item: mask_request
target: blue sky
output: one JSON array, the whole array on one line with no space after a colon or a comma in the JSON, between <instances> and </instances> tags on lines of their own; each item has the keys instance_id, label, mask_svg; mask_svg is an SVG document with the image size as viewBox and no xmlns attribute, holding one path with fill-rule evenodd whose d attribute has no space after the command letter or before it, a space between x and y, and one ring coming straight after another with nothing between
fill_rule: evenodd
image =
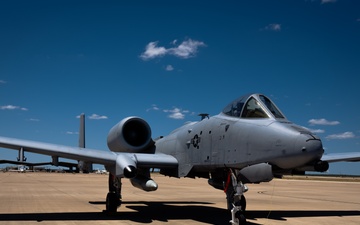
<instances>
[{"instance_id":1,"label":"blue sky","mask_svg":"<svg viewBox=\"0 0 360 225\"><path fill-rule=\"evenodd\" d=\"M269 96L291 121L316 131L323 141L327 153L360 151L359 77L360 73L360 2L355 0L302 0L196 1L13 1L0 1L0 135L67 145L77 145L78 115L84 112L87 116L87 147L107 150L106 137L110 128L124 117L134 115L142 117L150 123L154 137L166 134L187 122L199 120L197 114L205 112L216 116L229 102L246 93L259 92ZM360 175L360 163L336 163L330 169L331 173ZM1 149L0 158L15 159L18 152ZM50 157L26 153L29 161L48 161Z\"/></svg>"}]
</instances>

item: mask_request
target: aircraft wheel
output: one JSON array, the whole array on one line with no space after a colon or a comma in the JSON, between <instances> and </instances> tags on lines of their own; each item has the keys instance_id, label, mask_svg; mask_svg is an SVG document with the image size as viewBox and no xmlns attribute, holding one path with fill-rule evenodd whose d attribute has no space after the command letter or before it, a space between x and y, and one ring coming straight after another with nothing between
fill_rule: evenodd
<instances>
[{"instance_id":1,"label":"aircraft wheel","mask_svg":"<svg viewBox=\"0 0 360 225\"><path fill-rule=\"evenodd\" d=\"M106 211L109 212L116 212L117 210L117 208L120 204L120 200L117 198L117 194L112 192L110 192L107 194L106 201Z\"/></svg>"},{"instance_id":2,"label":"aircraft wheel","mask_svg":"<svg viewBox=\"0 0 360 225\"><path fill-rule=\"evenodd\" d=\"M234 201L234 205L237 206L241 206L241 211L244 213L246 210L246 199L244 195L242 195L240 199L236 201Z\"/></svg>"},{"instance_id":3,"label":"aircraft wheel","mask_svg":"<svg viewBox=\"0 0 360 225\"><path fill-rule=\"evenodd\" d=\"M246 225L247 221L246 222L246 218L242 212L238 212L236 215L237 220L238 218L239 224L240 225Z\"/></svg>"},{"instance_id":4,"label":"aircraft wheel","mask_svg":"<svg viewBox=\"0 0 360 225\"><path fill-rule=\"evenodd\" d=\"M240 200L240 204L242 212L245 212L246 208L246 199L244 195L242 195Z\"/></svg>"}]
</instances>

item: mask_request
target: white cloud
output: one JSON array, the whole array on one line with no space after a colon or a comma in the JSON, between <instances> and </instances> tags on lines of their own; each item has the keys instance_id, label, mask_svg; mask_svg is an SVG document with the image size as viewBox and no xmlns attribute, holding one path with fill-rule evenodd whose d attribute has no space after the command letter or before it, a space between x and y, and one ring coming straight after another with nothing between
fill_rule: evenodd
<instances>
[{"instance_id":1,"label":"white cloud","mask_svg":"<svg viewBox=\"0 0 360 225\"><path fill-rule=\"evenodd\" d=\"M0 84L6 84L6 81L2 80L0 80Z\"/></svg>"},{"instance_id":2,"label":"white cloud","mask_svg":"<svg viewBox=\"0 0 360 225\"><path fill-rule=\"evenodd\" d=\"M330 139L346 139L355 138L355 136L353 132L343 132L345 133L337 134L329 135L325 138Z\"/></svg>"},{"instance_id":3,"label":"white cloud","mask_svg":"<svg viewBox=\"0 0 360 225\"><path fill-rule=\"evenodd\" d=\"M31 118L28 120L34 122L39 122L40 120L39 119Z\"/></svg>"},{"instance_id":4,"label":"white cloud","mask_svg":"<svg viewBox=\"0 0 360 225\"><path fill-rule=\"evenodd\" d=\"M146 110L147 112L152 111L159 111L164 113L168 115L166 116L172 119L180 120L185 119L186 115L194 115L195 113L188 110L181 110L183 109L176 107L171 108L173 109L162 109L157 106L158 105L153 104L151 107Z\"/></svg>"},{"instance_id":5,"label":"white cloud","mask_svg":"<svg viewBox=\"0 0 360 225\"><path fill-rule=\"evenodd\" d=\"M164 56L167 52L167 49L163 47L158 47L156 46L158 42L150 42L145 48L145 52L141 54L140 58L141 57L144 60L152 59L158 57Z\"/></svg>"},{"instance_id":6,"label":"white cloud","mask_svg":"<svg viewBox=\"0 0 360 225\"><path fill-rule=\"evenodd\" d=\"M174 69L172 65L167 65L165 69L167 71L173 71Z\"/></svg>"},{"instance_id":7,"label":"white cloud","mask_svg":"<svg viewBox=\"0 0 360 225\"><path fill-rule=\"evenodd\" d=\"M154 104L150 107L152 108L148 108L146 111L148 112L149 111L158 111L161 109L157 107L158 106Z\"/></svg>"},{"instance_id":8,"label":"white cloud","mask_svg":"<svg viewBox=\"0 0 360 225\"><path fill-rule=\"evenodd\" d=\"M78 135L80 133L77 132L67 131L66 134L71 135Z\"/></svg>"},{"instance_id":9,"label":"white cloud","mask_svg":"<svg viewBox=\"0 0 360 225\"><path fill-rule=\"evenodd\" d=\"M4 110L14 110L19 108L19 106L7 105L5 106L1 106L1 109Z\"/></svg>"},{"instance_id":10,"label":"white cloud","mask_svg":"<svg viewBox=\"0 0 360 225\"><path fill-rule=\"evenodd\" d=\"M87 118L94 120L108 119L108 117L107 116L103 116L95 114L93 114Z\"/></svg>"},{"instance_id":11,"label":"white cloud","mask_svg":"<svg viewBox=\"0 0 360 225\"><path fill-rule=\"evenodd\" d=\"M333 3L337 2L337 0L321 0L321 4Z\"/></svg>"},{"instance_id":12,"label":"white cloud","mask_svg":"<svg viewBox=\"0 0 360 225\"><path fill-rule=\"evenodd\" d=\"M307 122L311 125L337 125L341 123L338 121L329 121L323 118L321 119L312 119Z\"/></svg>"},{"instance_id":13,"label":"white cloud","mask_svg":"<svg viewBox=\"0 0 360 225\"><path fill-rule=\"evenodd\" d=\"M189 113L188 112L187 110L182 110L176 107L170 110L162 110L166 113L169 113L168 117L174 119L178 119L178 120L186 118L185 117L185 113Z\"/></svg>"},{"instance_id":14,"label":"white cloud","mask_svg":"<svg viewBox=\"0 0 360 225\"><path fill-rule=\"evenodd\" d=\"M204 42L197 41L195 40L189 39L184 41L179 45L175 47L171 48L159 47L157 46L158 42L158 41L154 42L150 42L150 43L146 45L145 50L140 56L141 59L145 60L149 60L154 58L161 57L167 55L173 55L177 57L185 59L193 57L197 54L198 50L199 47L206 46ZM178 40L174 40L171 44L176 45L177 41Z\"/></svg>"},{"instance_id":15,"label":"white cloud","mask_svg":"<svg viewBox=\"0 0 360 225\"><path fill-rule=\"evenodd\" d=\"M8 105L4 106L0 106L0 109L3 110L17 110L28 111L28 109L26 108L21 107L12 105Z\"/></svg>"},{"instance_id":16,"label":"white cloud","mask_svg":"<svg viewBox=\"0 0 360 225\"><path fill-rule=\"evenodd\" d=\"M167 110L169 111L166 111L170 113L168 117L174 119L183 119L185 118L185 114L181 112L182 111L178 108L174 108L173 110Z\"/></svg>"},{"instance_id":17,"label":"white cloud","mask_svg":"<svg viewBox=\"0 0 360 225\"><path fill-rule=\"evenodd\" d=\"M316 134L325 133L325 130L319 129L309 129L311 132Z\"/></svg>"},{"instance_id":18,"label":"white cloud","mask_svg":"<svg viewBox=\"0 0 360 225\"><path fill-rule=\"evenodd\" d=\"M275 31L281 31L281 24L271 24L267 25L264 29L264 30Z\"/></svg>"},{"instance_id":19,"label":"white cloud","mask_svg":"<svg viewBox=\"0 0 360 225\"><path fill-rule=\"evenodd\" d=\"M198 48L205 45L204 43L199 41L195 41L191 39L188 39L180 44L178 47L169 49L169 54L171 54L184 59L189 58L195 56L198 50Z\"/></svg>"}]
</instances>

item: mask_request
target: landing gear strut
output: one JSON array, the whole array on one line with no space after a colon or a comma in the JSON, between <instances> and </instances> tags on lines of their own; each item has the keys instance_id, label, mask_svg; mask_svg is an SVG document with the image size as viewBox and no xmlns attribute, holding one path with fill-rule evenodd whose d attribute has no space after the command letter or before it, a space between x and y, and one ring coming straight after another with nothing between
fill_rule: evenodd
<instances>
[{"instance_id":1,"label":"landing gear strut","mask_svg":"<svg viewBox=\"0 0 360 225\"><path fill-rule=\"evenodd\" d=\"M108 181L109 187L109 191L106 197L106 212L116 212L118 207L121 205L121 178L118 178L110 173L109 176L109 183Z\"/></svg>"},{"instance_id":2,"label":"landing gear strut","mask_svg":"<svg viewBox=\"0 0 360 225\"><path fill-rule=\"evenodd\" d=\"M246 207L246 200L244 195L243 194L247 189L245 185L241 182L241 180L237 178L236 174L234 173L232 169L230 169L229 172L228 177L225 188L225 192L227 197L228 208L231 212L231 219L230 223L233 225L242 225L246 224L246 219L244 214Z\"/></svg>"}]
</instances>

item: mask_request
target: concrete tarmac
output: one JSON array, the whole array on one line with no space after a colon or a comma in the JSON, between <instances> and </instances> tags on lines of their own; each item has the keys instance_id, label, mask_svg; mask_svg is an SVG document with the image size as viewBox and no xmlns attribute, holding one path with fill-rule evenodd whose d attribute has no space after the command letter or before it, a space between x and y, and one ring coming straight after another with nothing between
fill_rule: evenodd
<instances>
[{"instance_id":1,"label":"concrete tarmac","mask_svg":"<svg viewBox=\"0 0 360 225\"><path fill-rule=\"evenodd\" d=\"M190 225L211 224L224 225L229 224L230 214L226 209L226 201L224 193L209 186L206 179L170 178L155 174L153 177L159 185L159 189L154 192L146 192L132 187L128 180L123 179L123 203L116 214L107 214L102 212L105 208L105 199L108 189L107 184L108 176L97 174L26 173L6 172L8 173L0 173L0 224L80 224L85 225L98 224L185 224ZM294 225L307 224L360 224L360 182L319 181L276 179L269 183L255 184L248 185L250 191L246 192L248 225L268 224L289 224Z\"/></svg>"}]
</instances>

